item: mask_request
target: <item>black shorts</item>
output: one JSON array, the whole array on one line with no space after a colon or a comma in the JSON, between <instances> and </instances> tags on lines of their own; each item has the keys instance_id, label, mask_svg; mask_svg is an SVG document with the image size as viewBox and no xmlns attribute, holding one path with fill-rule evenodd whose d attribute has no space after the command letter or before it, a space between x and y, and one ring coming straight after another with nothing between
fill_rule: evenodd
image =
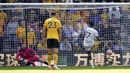
<instances>
[{"instance_id":1,"label":"black shorts","mask_svg":"<svg viewBox=\"0 0 130 73\"><path fill-rule=\"evenodd\" d=\"M57 39L47 39L47 48L59 48L59 43Z\"/></svg>"}]
</instances>

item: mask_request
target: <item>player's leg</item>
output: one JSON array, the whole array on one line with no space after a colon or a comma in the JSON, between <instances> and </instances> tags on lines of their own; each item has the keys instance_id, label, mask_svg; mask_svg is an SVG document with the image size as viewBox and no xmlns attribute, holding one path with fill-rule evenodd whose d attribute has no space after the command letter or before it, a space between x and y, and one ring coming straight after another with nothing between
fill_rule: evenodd
<instances>
[{"instance_id":1,"label":"player's leg","mask_svg":"<svg viewBox=\"0 0 130 73\"><path fill-rule=\"evenodd\" d=\"M60 69L57 67L58 59L58 48L54 48L54 69Z\"/></svg>"},{"instance_id":2,"label":"player's leg","mask_svg":"<svg viewBox=\"0 0 130 73\"><path fill-rule=\"evenodd\" d=\"M51 65L52 55L52 49L53 45L52 47L53 42L52 39L47 39L47 43L48 53L47 61L48 59L48 69L51 69Z\"/></svg>"},{"instance_id":3,"label":"player's leg","mask_svg":"<svg viewBox=\"0 0 130 73\"><path fill-rule=\"evenodd\" d=\"M58 53L59 43L57 39L54 39L53 41L54 53L54 69L60 69L57 67L58 57Z\"/></svg>"},{"instance_id":4,"label":"player's leg","mask_svg":"<svg viewBox=\"0 0 130 73\"><path fill-rule=\"evenodd\" d=\"M25 60L23 60L27 63L30 63L34 66L36 66L34 62L39 60L39 56L38 55L34 55L33 57L28 58Z\"/></svg>"},{"instance_id":5,"label":"player's leg","mask_svg":"<svg viewBox=\"0 0 130 73\"><path fill-rule=\"evenodd\" d=\"M86 44L86 46L84 46L86 51L87 51L88 57L89 62L92 67L93 68L94 68L93 59L92 61L91 52L91 48L93 47L93 43L92 45L90 44Z\"/></svg>"},{"instance_id":6,"label":"player's leg","mask_svg":"<svg viewBox=\"0 0 130 73\"><path fill-rule=\"evenodd\" d=\"M30 66L32 63L32 66L36 66L34 62L32 62L28 61L26 65L26 66Z\"/></svg>"},{"instance_id":7,"label":"player's leg","mask_svg":"<svg viewBox=\"0 0 130 73\"><path fill-rule=\"evenodd\" d=\"M88 58L89 62L93 69L94 67L93 61L91 55L91 50L87 51L88 54Z\"/></svg>"},{"instance_id":8,"label":"player's leg","mask_svg":"<svg viewBox=\"0 0 130 73\"><path fill-rule=\"evenodd\" d=\"M23 62L27 65L25 66L30 66L32 64L34 66L36 66L33 60L32 62L30 58L27 59L23 59Z\"/></svg>"},{"instance_id":9,"label":"player's leg","mask_svg":"<svg viewBox=\"0 0 130 73\"><path fill-rule=\"evenodd\" d=\"M52 49L48 48L48 55L47 59L48 63L48 69L51 69L51 65L52 55Z\"/></svg>"}]
</instances>

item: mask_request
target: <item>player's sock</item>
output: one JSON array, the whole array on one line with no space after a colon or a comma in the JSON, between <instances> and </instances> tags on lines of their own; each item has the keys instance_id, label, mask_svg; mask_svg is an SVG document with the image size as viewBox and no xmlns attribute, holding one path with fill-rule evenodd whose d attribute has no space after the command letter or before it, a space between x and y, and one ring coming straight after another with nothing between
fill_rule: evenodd
<instances>
[{"instance_id":1,"label":"player's sock","mask_svg":"<svg viewBox=\"0 0 130 73\"><path fill-rule=\"evenodd\" d=\"M59 70L61 69L57 67L58 58L58 54L54 54L54 65L53 69L56 70L54 69Z\"/></svg>"},{"instance_id":2,"label":"player's sock","mask_svg":"<svg viewBox=\"0 0 130 73\"><path fill-rule=\"evenodd\" d=\"M53 69L55 70L59 70L61 69L56 66L58 65L54 65Z\"/></svg>"},{"instance_id":3,"label":"player's sock","mask_svg":"<svg viewBox=\"0 0 130 73\"><path fill-rule=\"evenodd\" d=\"M57 65L58 59L58 54L54 54L54 65Z\"/></svg>"},{"instance_id":4,"label":"player's sock","mask_svg":"<svg viewBox=\"0 0 130 73\"><path fill-rule=\"evenodd\" d=\"M94 67L93 61L90 55L88 57L89 62L92 67L93 69Z\"/></svg>"},{"instance_id":5,"label":"player's sock","mask_svg":"<svg viewBox=\"0 0 130 73\"><path fill-rule=\"evenodd\" d=\"M93 68L94 68L93 59L92 61L91 54L91 50L87 52L88 54L88 58L89 62L92 67Z\"/></svg>"},{"instance_id":6,"label":"player's sock","mask_svg":"<svg viewBox=\"0 0 130 73\"><path fill-rule=\"evenodd\" d=\"M93 69L94 67L93 60L89 60L89 62L92 67Z\"/></svg>"},{"instance_id":7,"label":"player's sock","mask_svg":"<svg viewBox=\"0 0 130 73\"><path fill-rule=\"evenodd\" d=\"M48 70L51 70L51 66L48 66Z\"/></svg>"},{"instance_id":8,"label":"player's sock","mask_svg":"<svg viewBox=\"0 0 130 73\"><path fill-rule=\"evenodd\" d=\"M48 59L47 57L48 62L48 66L51 66L52 55L48 54Z\"/></svg>"}]
</instances>

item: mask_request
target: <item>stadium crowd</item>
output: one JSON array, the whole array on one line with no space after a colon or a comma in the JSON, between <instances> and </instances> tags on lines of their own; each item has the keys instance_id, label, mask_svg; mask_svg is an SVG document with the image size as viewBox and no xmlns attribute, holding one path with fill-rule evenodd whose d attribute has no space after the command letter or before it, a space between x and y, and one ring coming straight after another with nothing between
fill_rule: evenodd
<instances>
[{"instance_id":1,"label":"stadium crowd","mask_svg":"<svg viewBox=\"0 0 130 73\"><path fill-rule=\"evenodd\" d=\"M0 10L0 37L0 41L3 41L3 46L1 43L0 46L0 50L1 52L4 51L14 52L18 50L17 47L19 42L24 42L25 44L28 40L28 46L33 48L36 50L47 50L46 47L46 43L42 41L42 31L43 33L42 29L44 22L48 17L49 19L50 13L51 11L55 11L57 14L57 19L60 19L62 23L62 30L63 34L62 41L60 45L60 50L65 51L81 50L83 49L82 42L84 38L84 30L88 27L89 21L93 21L94 22L96 26L95 29L98 30L100 37L102 41L96 41L95 45L98 45L93 48L94 51L102 52L106 50L104 49L111 49L116 52L119 52L119 50L123 50L125 48L120 44L121 38L121 28L122 19L121 21L123 11L128 9L121 7L112 7L108 8L93 9L75 10L59 10L39 9L17 9L11 10L13 9L5 10ZM25 31L28 33L26 35ZM2 48L6 48L7 49L2 49ZM27 31L26 31L26 27L27 27Z\"/></svg>"}]
</instances>

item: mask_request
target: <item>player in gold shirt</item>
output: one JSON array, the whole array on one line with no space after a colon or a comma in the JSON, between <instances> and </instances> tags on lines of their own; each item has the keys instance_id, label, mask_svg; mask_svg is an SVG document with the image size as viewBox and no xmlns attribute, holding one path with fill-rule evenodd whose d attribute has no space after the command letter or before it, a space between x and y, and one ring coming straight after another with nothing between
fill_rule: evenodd
<instances>
[{"instance_id":1,"label":"player in gold shirt","mask_svg":"<svg viewBox=\"0 0 130 73\"><path fill-rule=\"evenodd\" d=\"M51 69L51 65L52 55L52 51L54 48L54 65L53 69L60 69L57 67L58 57L58 51L60 40L62 34L61 33L61 28L62 26L60 20L59 21L56 17L56 13L55 12L51 12L51 18L47 19L44 23L43 31L43 35L44 39L42 40L46 40L47 37L47 42L48 54L48 59L47 57L48 63L48 69ZM46 35L47 33L47 36Z\"/></svg>"}]
</instances>

